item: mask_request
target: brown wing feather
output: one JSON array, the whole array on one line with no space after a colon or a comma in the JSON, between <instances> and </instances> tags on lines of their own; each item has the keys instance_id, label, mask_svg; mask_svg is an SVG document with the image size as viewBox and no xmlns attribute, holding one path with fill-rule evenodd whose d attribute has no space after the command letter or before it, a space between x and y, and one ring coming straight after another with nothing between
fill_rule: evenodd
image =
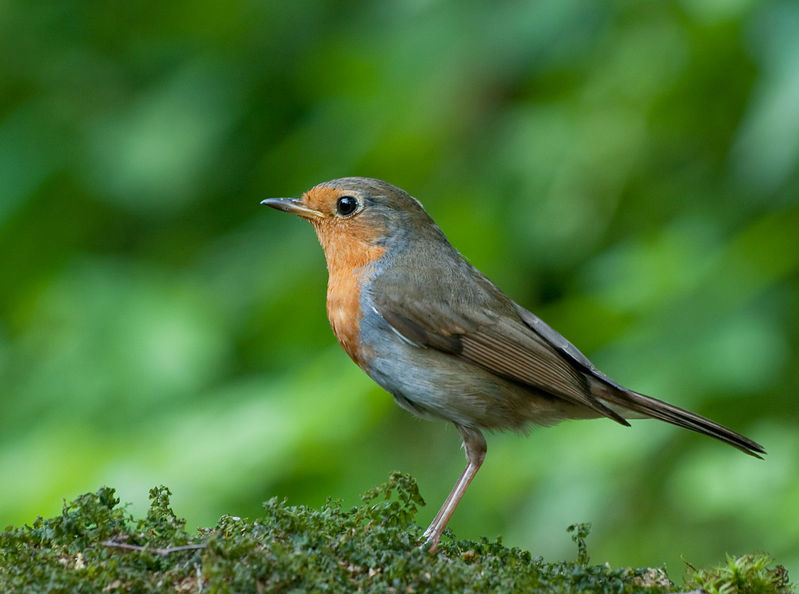
<instances>
[{"instance_id":1,"label":"brown wing feather","mask_svg":"<svg viewBox=\"0 0 799 594\"><path fill-rule=\"evenodd\" d=\"M624 425L630 425L624 418L592 396L586 376L547 341L531 329L509 308L502 307L497 310L509 309L508 313L497 314L492 310L473 311L469 317L461 313L451 315L452 307L432 309L430 304L403 304L402 312L398 311L398 305L385 298L377 300L377 310L398 333L413 343L442 351L466 360L515 383L530 387L558 398L587 407Z\"/></svg>"},{"instance_id":2,"label":"brown wing feather","mask_svg":"<svg viewBox=\"0 0 799 594\"><path fill-rule=\"evenodd\" d=\"M516 304L516 309L523 321L533 330L576 365L581 370L590 377L591 393L609 403L650 418L655 418L700 433L706 434L729 444L755 457L760 458L759 454L766 454L762 446L746 437L716 422L661 400L635 392L623 386L599 370L572 344L539 318Z\"/></svg>"}]
</instances>

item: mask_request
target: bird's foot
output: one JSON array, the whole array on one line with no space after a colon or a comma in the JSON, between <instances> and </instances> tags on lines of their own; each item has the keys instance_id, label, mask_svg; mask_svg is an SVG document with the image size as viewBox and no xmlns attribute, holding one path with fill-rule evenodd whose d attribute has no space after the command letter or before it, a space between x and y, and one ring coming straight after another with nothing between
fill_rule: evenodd
<instances>
[{"instance_id":1,"label":"bird's foot","mask_svg":"<svg viewBox=\"0 0 799 594\"><path fill-rule=\"evenodd\" d=\"M434 522L423 532L422 540L419 546L422 549L427 549L428 553L432 555L437 552L440 539L443 530L436 530L436 522Z\"/></svg>"},{"instance_id":2,"label":"bird's foot","mask_svg":"<svg viewBox=\"0 0 799 594\"><path fill-rule=\"evenodd\" d=\"M434 539L430 537L424 537L420 543L419 548L423 550L427 550L428 553L432 555L436 553L438 549L439 542L438 538Z\"/></svg>"}]
</instances>

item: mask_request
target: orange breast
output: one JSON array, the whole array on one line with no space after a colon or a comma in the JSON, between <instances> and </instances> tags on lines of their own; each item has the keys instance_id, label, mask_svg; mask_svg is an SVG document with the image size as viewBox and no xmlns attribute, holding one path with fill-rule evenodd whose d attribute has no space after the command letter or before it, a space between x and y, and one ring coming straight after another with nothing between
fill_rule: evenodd
<instances>
[{"instance_id":1,"label":"orange breast","mask_svg":"<svg viewBox=\"0 0 799 594\"><path fill-rule=\"evenodd\" d=\"M364 359L359 339L361 312L359 302L360 292L359 275L342 273L335 274L331 273L328 284L327 299L327 314L334 333L339 343L351 358L360 366L364 363Z\"/></svg>"},{"instance_id":2,"label":"orange breast","mask_svg":"<svg viewBox=\"0 0 799 594\"><path fill-rule=\"evenodd\" d=\"M377 260L385 253L385 248L363 242L339 233L330 233L325 229L317 228L318 235L325 252L329 275L327 294L327 314L337 340L350 357L362 368L365 362L365 354L361 347L359 337L361 316L360 299L362 287L368 282L372 271L368 265Z\"/></svg>"}]
</instances>

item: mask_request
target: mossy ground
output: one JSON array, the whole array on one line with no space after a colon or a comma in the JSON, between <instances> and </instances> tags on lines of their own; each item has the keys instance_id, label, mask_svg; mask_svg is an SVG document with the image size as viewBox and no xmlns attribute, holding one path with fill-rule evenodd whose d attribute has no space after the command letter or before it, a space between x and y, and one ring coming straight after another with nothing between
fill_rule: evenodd
<instances>
[{"instance_id":1,"label":"mossy ground","mask_svg":"<svg viewBox=\"0 0 799 594\"><path fill-rule=\"evenodd\" d=\"M338 501L330 501L320 509L292 506L275 498L264 504L264 516L252 521L224 515L214 527L189 535L170 507L168 488L160 487L150 491L151 506L145 518L134 520L108 487L65 504L61 515L48 519L39 518L30 526L6 529L0 536L0 592L248 592L367 591L382 592L667 592L704 587L708 592L790 592L786 571L761 554L729 559L719 568L700 570L692 568L686 588L675 587L660 569L615 568L590 564L585 541L589 528L581 524L569 528L578 547L577 561L548 563L524 550L506 548L498 541L459 541L447 537L433 557L417 546L422 530L413 522L418 507L423 504L414 480L406 475L394 474L387 483L365 493L362 504L346 511Z\"/></svg>"}]
</instances>

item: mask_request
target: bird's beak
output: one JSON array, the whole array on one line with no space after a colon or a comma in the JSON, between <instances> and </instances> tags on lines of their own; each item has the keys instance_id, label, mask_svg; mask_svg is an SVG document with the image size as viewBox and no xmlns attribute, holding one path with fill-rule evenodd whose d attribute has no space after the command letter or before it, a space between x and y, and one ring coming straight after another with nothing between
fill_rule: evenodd
<instances>
[{"instance_id":1,"label":"bird's beak","mask_svg":"<svg viewBox=\"0 0 799 594\"><path fill-rule=\"evenodd\" d=\"M293 198L271 198L261 201L261 204L266 205L281 211L297 215L308 220L319 219L323 218L323 213L308 207L301 201Z\"/></svg>"}]
</instances>

